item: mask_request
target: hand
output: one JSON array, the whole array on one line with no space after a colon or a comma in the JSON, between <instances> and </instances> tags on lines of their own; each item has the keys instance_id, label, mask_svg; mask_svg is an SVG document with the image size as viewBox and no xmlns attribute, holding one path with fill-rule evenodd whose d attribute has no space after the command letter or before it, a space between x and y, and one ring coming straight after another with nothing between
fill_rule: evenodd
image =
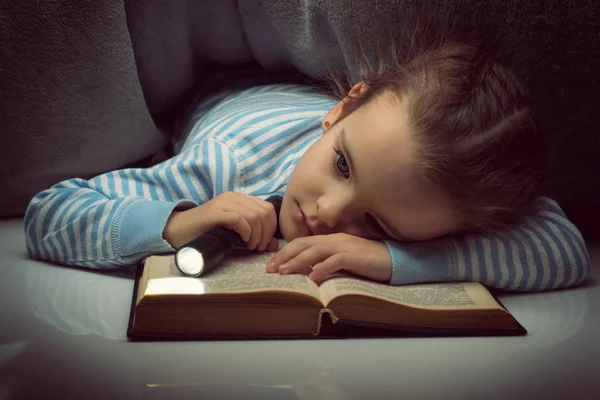
<instances>
[{"instance_id":1,"label":"hand","mask_svg":"<svg viewBox=\"0 0 600 400\"><path fill-rule=\"evenodd\" d=\"M331 274L342 269L374 280L387 282L391 277L392 269L391 258L385 243L343 233L301 237L293 240L273 255L266 268L268 273L292 274L309 270L312 265L312 270L308 277L318 283Z\"/></svg>"},{"instance_id":2,"label":"hand","mask_svg":"<svg viewBox=\"0 0 600 400\"><path fill-rule=\"evenodd\" d=\"M232 192L226 192L197 207L184 211L176 211L172 213L163 231L163 236L174 248L178 248L211 228L221 227L233 230L246 242L247 250L278 250L278 241L273 236L277 227L277 217L272 204L258 198L240 193Z\"/></svg>"}]
</instances>

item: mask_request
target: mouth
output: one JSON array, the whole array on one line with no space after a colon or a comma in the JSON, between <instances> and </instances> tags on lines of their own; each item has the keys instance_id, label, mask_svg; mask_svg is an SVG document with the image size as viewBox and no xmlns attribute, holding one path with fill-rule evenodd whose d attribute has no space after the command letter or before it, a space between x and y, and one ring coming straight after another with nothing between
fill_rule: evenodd
<instances>
[{"instance_id":1,"label":"mouth","mask_svg":"<svg viewBox=\"0 0 600 400\"><path fill-rule=\"evenodd\" d=\"M309 236L314 235L314 233L311 229L306 220L306 217L304 213L299 204L298 203L295 212L295 220L300 230L305 236Z\"/></svg>"}]
</instances>

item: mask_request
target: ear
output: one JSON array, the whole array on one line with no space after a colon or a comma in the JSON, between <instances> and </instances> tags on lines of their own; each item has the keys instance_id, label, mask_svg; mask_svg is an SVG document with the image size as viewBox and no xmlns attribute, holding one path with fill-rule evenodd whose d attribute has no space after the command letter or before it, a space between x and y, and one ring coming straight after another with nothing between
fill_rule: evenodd
<instances>
[{"instance_id":1,"label":"ear","mask_svg":"<svg viewBox=\"0 0 600 400\"><path fill-rule=\"evenodd\" d=\"M324 132L325 132L335 124L338 120L344 111L348 106L354 99L352 98L363 93L367 89L367 85L362 80L352 87L347 96L341 101L334 106L326 115L323 119L322 124L322 128Z\"/></svg>"}]
</instances>

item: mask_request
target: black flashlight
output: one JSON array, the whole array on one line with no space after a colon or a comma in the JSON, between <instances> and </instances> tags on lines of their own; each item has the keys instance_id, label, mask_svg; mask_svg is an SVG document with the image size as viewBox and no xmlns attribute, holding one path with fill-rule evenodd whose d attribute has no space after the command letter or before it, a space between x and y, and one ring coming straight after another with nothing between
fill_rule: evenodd
<instances>
[{"instance_id":1,"label":"black flashlight","mask_svg":"<svg viewBox=\"0 0 600 400\"><path fill-rule=\"evenodd\" d=\"M197 277L217 266L230 255L235 246L241 246L244 242L239 235L235 231L224 228L214 228L205 232L178 249L175 255L175 263L180 272L186 276ZM274 205L277 221L279 217L279 213L283 197L275 195L266 199L266 201ZM277 239L282 237L278 226L275 233Z\"/></svg>"}]
</instances>

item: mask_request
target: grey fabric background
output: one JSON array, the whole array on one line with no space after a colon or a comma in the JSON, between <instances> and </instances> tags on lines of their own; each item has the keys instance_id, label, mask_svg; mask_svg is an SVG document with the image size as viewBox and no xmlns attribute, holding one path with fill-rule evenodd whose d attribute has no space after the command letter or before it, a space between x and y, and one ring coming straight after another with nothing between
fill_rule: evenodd
<instances>
[{"instance_id":1,"label":"grey fabric background","mask_svg":"<svg viewBox=\"0 0 600 400\"><path fill-rule=\"evenodd\" d=\"M22 1L0 0L0 194L0 215L22 214L32 195L67 177L86 177L121 166L131 161L144 157L163 145L165 139L156 128L146 105L139 81L123 6L117 2L87 0L61 1L28 0Z\"/></svg>"},{"instance_id":2,"label":"grey fabric background","mask_svg":"<svg viewBox=\"0 0 600 400\"><path fill-rule=\"evenodd\" d=\"M0 0L0 194L0 216L21 215L32 195L54 183L73 176L88 177L138 161L164 147L169 131L160 130L192 91L208 82L215 85L214 70L256 62L267 71L299 71L311 77L323 76L327 66L347 65L353 69L352 34L357 32L369 53L381 32L393 31L403 47L422 46L440 37L485 41L497 56L517 73L529 89L540 126L548 138L549 164L547 193L557 199L581 229L591 234L600 230L598 207L600 203L600 31L600 3L596 0L440 0L226 0L212 1L184 0L162 1L150 0L102 1L80 0Z\"/></svg>"}]
</instances>

